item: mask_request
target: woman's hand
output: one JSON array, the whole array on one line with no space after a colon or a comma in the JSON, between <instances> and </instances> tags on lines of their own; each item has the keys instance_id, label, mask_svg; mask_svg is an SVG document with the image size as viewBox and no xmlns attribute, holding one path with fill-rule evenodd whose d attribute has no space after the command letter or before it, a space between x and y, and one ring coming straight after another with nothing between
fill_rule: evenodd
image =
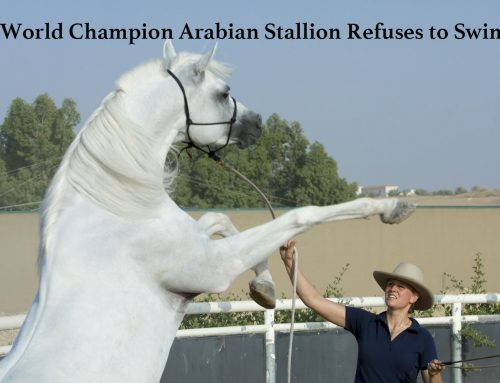
<instances>
[{"instance_id":1,"label":"woman's hand","mask_svg":"<svg viewBox=\"0 0 500 383\"><path fill-rule=\"evenodd\" d=\"M286 265L291 267L293 262L293 257L295 244L296 242L292 240L288 240L285 244L280 247L280 254L282 259L285 264Z\"/></svg>"},{"instance_id":2,"label":"woman's hand","mask_svg":"<svg viewBox=\"0 0 500 383\"><path fill-rule=\"evenodd\" d=\"M438 376L441 372L441 371L445 369L445 365L440 361L436 359L434 359L428 363L427 368L429 375L431 379L436 376Z\"/></svg>"}]
</instances>

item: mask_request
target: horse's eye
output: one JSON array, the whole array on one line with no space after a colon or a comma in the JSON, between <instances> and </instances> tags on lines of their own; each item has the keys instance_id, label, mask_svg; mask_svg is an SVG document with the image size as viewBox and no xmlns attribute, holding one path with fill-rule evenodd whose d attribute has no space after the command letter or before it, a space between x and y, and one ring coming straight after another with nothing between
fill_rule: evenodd
<instances>
[{"instance_id":1,"label":"horse's eye","mask_svg":"<svg viewBox=\"0 0 500 383\"><path fill-rule=\"evenodd\" d=\"M221 93L221 98L225 100L229 98L230 94L230 88L228 87L224 90L225 91Z\"/></svg>"}]
</instances>

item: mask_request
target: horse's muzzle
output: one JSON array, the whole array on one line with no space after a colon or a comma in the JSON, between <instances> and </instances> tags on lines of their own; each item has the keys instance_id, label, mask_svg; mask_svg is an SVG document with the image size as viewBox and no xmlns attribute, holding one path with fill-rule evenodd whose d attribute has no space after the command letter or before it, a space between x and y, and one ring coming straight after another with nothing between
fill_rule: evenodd
<instances>
[{"instance_id":1,"label":"horse's muzzle","mask_svg":"<svg viewBox=\"0 0 500 383\"><path fill-rule=\"evenodd\" d=\"M238 118L233 128L233 138L236 139L238 148L244 149L253 144L258 140L262 133L262 119L261 115L251 111L249 111L244 114Z\"/></svg>"}]
</instances>

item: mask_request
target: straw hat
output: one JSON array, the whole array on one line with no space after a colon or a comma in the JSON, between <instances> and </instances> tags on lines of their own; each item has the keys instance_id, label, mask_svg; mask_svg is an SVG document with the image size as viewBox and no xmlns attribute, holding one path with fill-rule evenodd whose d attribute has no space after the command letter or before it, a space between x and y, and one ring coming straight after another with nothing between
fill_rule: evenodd
<instances>
[{"instance_id":1,"label":"straw hat","mask_svg":"<svg viewBox=\"0 0 500 383\"><path fill-rule=\"evenodd\" d=\"M374 271L373 275L376 281L383 290L385 290L388 280L393 279L406 283L415 289L419 295L418 301L414 304L414 309L419 310L426 310L432 307L434 300L434 296L430 290L424 285L423 274L420 268L413 264L406 262L402 262L396 267L392 273L380 271Z\"/></svg>"}]
</instances>

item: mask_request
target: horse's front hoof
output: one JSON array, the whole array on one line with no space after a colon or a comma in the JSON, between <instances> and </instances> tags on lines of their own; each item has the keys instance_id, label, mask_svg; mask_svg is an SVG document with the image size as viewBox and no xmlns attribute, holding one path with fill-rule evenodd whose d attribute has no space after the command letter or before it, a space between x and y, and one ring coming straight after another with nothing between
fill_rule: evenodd
<instances>
[{"instance_id":1,"label":"horse's front hoof","mask_svg":"<svg viewBox=\"0 0 500 383\"><path fill-rule=\"evenodd\" d=\"M413 213L415 209L415 205L412 204L406 201L398 201L394 209L388 214L380 214L380 218L383 223L390 224L397 224L402 222L406 219Z\"/></svg>"},{"instance_id":2,"label":"horse's front hoof","mask_svg":"<svg viewBox=\"0 0 500 383\"><path fill-rule=\"evenodd\" d=\"M249 294L252 299L257 303L263 307L267 309L275 309L276 305L275 287L274 283L263 279L253 278L249 285Z\"/></svg>"}]
</instances>

